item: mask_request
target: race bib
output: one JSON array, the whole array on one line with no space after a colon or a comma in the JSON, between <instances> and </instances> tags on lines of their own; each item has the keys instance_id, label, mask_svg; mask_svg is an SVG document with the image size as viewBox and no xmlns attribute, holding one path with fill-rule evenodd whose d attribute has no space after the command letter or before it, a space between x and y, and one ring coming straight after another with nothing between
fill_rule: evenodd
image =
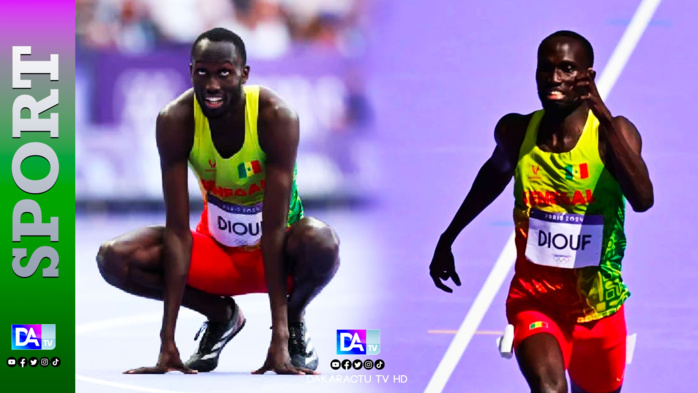
<instances>
[{"instance_id":1,"label":"race bib","mask_svg":"<svg viewBox=\"0 0 698 393\"><path fill-rule=\"evenodd\" d=\"M226 246L231 247L254 246L260 243L262 232L262 203L246 206L237 205L225 202L218 199L209 194L207 199L208 203L208 221L209 231L214 239Z\"/></svg>"},{"instance_id":2,"label":"race bib","mask_svg":"<svg viewBox=\"0 0 698 393\"><path fill-rule=\"evenodd\" d=\"M604 218L600 215L581 215L565 213L554 213L531 209L526 251L525 255L530 261L539 265L572 269L599 265L601 256Z\"/></svg>"}]
</instances>

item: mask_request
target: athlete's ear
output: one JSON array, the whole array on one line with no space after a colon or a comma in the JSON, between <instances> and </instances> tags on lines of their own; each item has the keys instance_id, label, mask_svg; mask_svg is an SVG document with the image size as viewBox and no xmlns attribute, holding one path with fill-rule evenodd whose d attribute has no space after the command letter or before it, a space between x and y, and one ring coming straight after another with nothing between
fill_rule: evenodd
<instances>
[{"instance_id":1,"label":"athlete's ear","mask_svg":"<svg viewBox=\"0 0 698 393\"><path fill-rule=\"evenodd\" d=\"M191 62L190 61L189 66L190 77L192 76L193 68L193 63Z\"/></svg>"},{"instance_id":2,"label":"athlete's ear","mask_svg":"<svg viewBox=\"0 0 698 393\"><path fill-rule=\"evenodd\" d=\"M247 65L246 64L243 68L241 78L241 84L245 84L247 82L249 75L250 67Z\"/></svg>"},{"instance_id":3,"label":"athlete's ear","mask_svg":"<svg viewBox=\"0 0 698 393\"><path fill-rule=\"evenodd\" d=\"M596 72L592 67L589 67L587 71L588 75L589 75L591 80L595 82Z\"/></svg>"}]
</instances>

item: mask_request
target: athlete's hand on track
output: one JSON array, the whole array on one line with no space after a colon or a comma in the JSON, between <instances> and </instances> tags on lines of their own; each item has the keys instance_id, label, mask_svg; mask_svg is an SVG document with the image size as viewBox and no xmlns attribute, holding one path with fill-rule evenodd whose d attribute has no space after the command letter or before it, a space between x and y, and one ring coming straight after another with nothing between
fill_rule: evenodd
<instances>
[{"instance_id":1,"label":"athlete's hand on track","mask_svg":"<svg viewBox=\"0 0 698 393\"><path fill-rule=\"evenodd\" d=\"M143 367L126 371L123 374L164 374L171 371L179 371L185 374L196 374L199 372L185 366L182 362L176 345L174 343L162 346L157 364L155 367Z\"/></svg>"},{"instance_id":2,"label":"athlete's hand on track","mask_svg":"<svg viewBox=\"0 0 698 393\"><path fill-rule=\"evenodd\" d=\"M591 68L588 68L587 72L580 77L576 79L575 87L581 95L580 99L585 101L594 114L601 122L612 121L613 117L600 96L594 80L597 72Z\"/></svg>"},{"instance_id":3,"label":"athlete's hand on track","mask_svg":"<svg viewBox=\"0 0 698 393\"><path fill-rule=\"evenodd\" d=\"M267 358L263 366L259 369L253 372L253 374L263 374L268 371L273 371L277 374L314 375L319 374L316 371L304 368L298 368L292 365L287 345L282 343L278 344L272 341L272 343L269 348Z\"/></svg>"},{"instance_id":4,"label":"athlete's hand on track","mask_svg":"<svg viewBox=\"0 0 698 393\"><path fill-rule=\"evenodd\" d=\"M454 291L445 285L442 280L452 279L457 286L461 286L461 281L455 269L454 257L450 248L451 247L440 244L437 245L430 267L430 275L433 280L436 287L446 292L451 293Z\"/></svg>"}]
</instances>

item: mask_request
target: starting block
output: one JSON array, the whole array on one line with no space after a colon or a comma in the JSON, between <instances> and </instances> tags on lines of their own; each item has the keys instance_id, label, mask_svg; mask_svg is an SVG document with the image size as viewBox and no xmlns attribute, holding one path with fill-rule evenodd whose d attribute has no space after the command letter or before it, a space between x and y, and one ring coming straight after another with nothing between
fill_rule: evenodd
<instances>
[{"instance_id":1,"label":"starting block","mask_svg":"<svg viewBox=\"0 0 698 393\"><path fill-rule=\"evenodd\" d=\"M514 329L514 325L508 324L504 331L504 335L497 338L496 342L500 353L500 356L504 358L509 359L513 357L513 349Z\"/></svg>"}]
</instances>

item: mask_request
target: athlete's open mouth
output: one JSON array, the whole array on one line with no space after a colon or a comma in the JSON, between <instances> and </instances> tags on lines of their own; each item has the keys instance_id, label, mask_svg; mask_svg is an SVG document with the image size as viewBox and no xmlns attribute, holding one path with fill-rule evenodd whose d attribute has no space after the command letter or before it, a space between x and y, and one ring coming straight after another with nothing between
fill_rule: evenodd
<instances>
[{"instance_id":1,"label":"athlete's open mouth","mask_svg":"<svg viewBox=\"0 0 698 393\"><path fill-rule=\"evenodd\" d=\"M204 98L206 105L211 108L218 108L222 106L223 102L223 98L221 97L210 97L208 96Z\"/></svg>"},{"instance_id":2,"label":"athlete's open mouth","mask_svg":"<svg viewBox=\"0 0 698 393\"><path fill-rule=\"evenodd\" d=\"M560 100L564 98L564 94L562 92L555 90L553 90L546 93L546 98L550 100Z\"/></svg>"}]
</instances>

